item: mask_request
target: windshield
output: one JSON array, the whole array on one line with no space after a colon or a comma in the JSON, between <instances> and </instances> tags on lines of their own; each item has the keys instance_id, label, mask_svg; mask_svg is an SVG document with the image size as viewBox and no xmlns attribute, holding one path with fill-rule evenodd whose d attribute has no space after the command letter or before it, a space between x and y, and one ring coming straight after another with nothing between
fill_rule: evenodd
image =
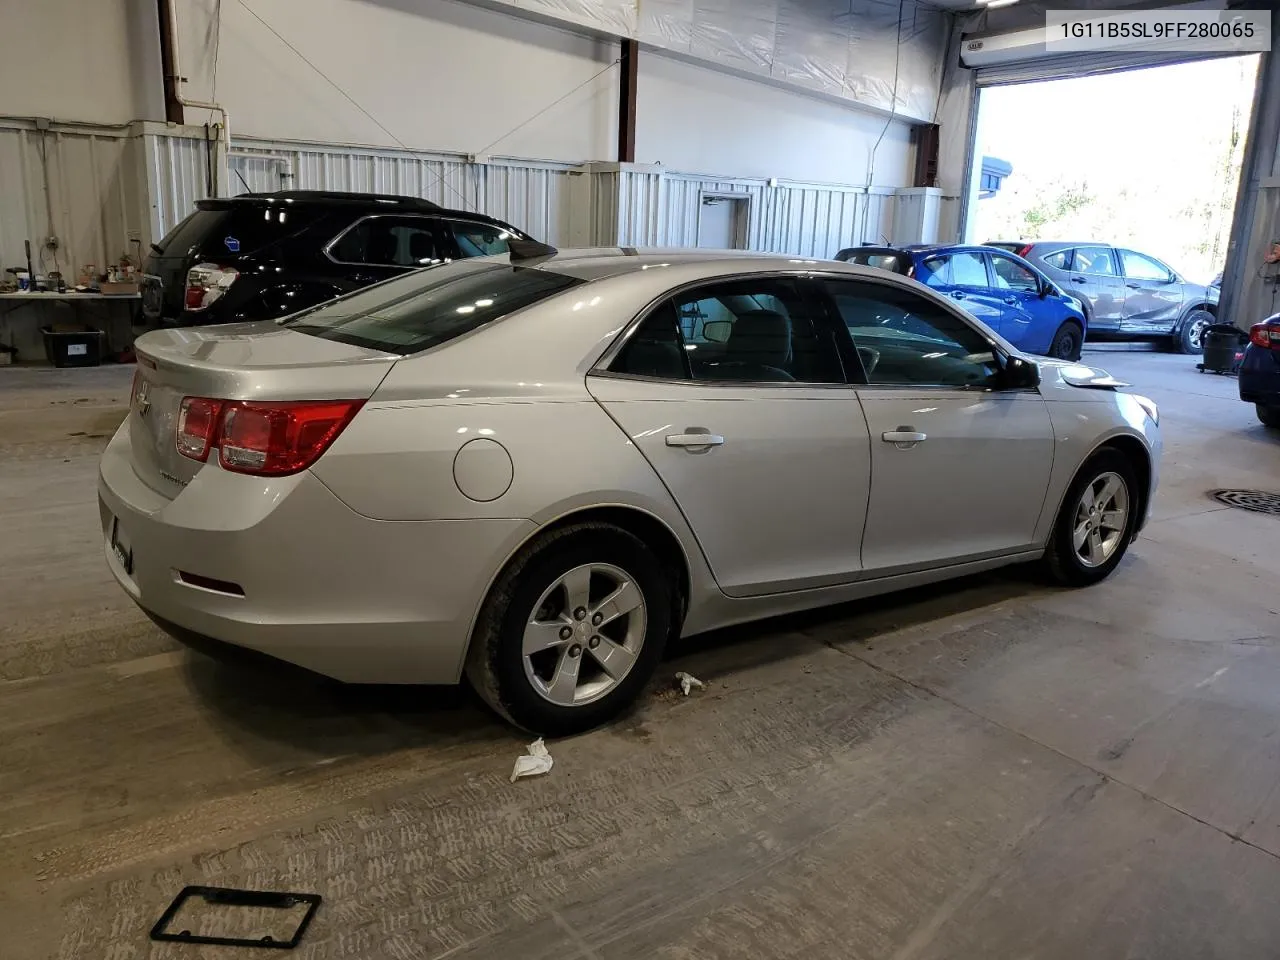
<instances>
[{"instance_id":1,"label":"windshield","mask_svg":"<svg viewBox=\"0 0 1280 960\"><path fill-rule=\"evenodd\" d=\"M282 324L295 331L355 345L404 355L415 353L443 343L585 282L580 279L540 270L506 264L478 264L473 261L429 268L371 287L284 320Z\"/></svg>"}]
</instances>

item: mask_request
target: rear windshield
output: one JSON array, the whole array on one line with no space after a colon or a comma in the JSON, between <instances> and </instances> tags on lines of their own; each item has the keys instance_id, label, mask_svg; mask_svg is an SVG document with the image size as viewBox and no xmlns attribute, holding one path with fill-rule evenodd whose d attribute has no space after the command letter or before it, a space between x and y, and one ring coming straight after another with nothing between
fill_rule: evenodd
<instances>
[{"instance_id":1,"label":"rear windshield","mask_svg":"<svg viewBox=\"0 0 1280 960\"><path fill-rule=\"evenodd\" d=\"M285 204L240 203L230 208L198 209L182 221L156 245L159 255L168 257L211 256L234 256L252 253L271 243L305 229L317 216L316 210Z\"/></svg>"},{"instance_id":2,"label":"rear windshield","mask_svg":"<svg viewBox=\"0 0 1280 960\"><path fill-rule=\"evenodd\" d=\"M289 329L327 339L407 356L443 343L585 282L580 279L536 269L499 264L478 265L474 261L432 267L371 287L282 321Z\"/></svg>"}]
</instances>

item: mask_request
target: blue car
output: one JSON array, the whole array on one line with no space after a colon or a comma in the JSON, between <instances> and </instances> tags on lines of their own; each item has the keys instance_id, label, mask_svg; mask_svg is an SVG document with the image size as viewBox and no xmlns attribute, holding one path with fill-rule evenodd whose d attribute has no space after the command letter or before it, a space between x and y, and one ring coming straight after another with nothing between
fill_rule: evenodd
<instances>
[{"instance_id":1,"label":"blue car","mask_svg":"<svg viewBox=\"0 0 1280 960\"><path fill-rule=\"evenodd\" d=\"M889 270L909 276L952 298L960 307L986 324L1024 352L1068 360L1078 360L1087 335L1087 324L1082 301L1066 294L1054 281L1018 255L993 247L958 245L909 245L893 248L867 245L841 250L835 259Z\"/></svg>"},{"instance_id":2,"label":"blue car","mask_svg":"<svg viewBox=\"0 0 1280 960\"><path fill-rule=\"evenodd\" d=\"M1239 395L1244 402L1254 403L1259 421L1270 428L1280 428L1280 313L1251 327L1249 344L1245 348L1238 376Z\"/></svg>"}]
</instances>

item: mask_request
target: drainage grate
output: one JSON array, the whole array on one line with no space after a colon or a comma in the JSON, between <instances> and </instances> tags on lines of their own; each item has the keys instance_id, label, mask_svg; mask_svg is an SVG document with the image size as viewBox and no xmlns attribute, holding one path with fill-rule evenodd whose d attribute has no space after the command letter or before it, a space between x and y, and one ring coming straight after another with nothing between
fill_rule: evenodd
<instances>
[{"instance_id":1,"label":"drainage grate","mask_svg":"<svg viewBox=\"0 0 1280 960\"><path fill-rule=\"evenodd\" d=\"M1208 492L1210 497L1228 506L1258 513L1280 516L1280 494L1262 491L1221 489Z\"/></svg>"}]
</instances>

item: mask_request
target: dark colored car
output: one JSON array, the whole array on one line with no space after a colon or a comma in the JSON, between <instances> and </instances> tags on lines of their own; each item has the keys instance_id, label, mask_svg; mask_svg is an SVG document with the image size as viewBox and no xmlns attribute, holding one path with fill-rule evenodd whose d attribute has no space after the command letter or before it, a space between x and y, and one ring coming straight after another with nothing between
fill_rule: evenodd
<instances>
[{"instance_id":1,"label":"dark colored car","mask_svg":"<svg viewBox=\"0 0 1280 960\"><path fill-rule=\"evenodd\" d=\"M527 239L521 231L485 215L446 209L419 198L312 191L286 191L198 201L196 209L155 245L145 265L142 293L144 317L153 325L203 325L277 318L411 270L456 259L507 252L507 239Z\"/></svg>"},{"instance_id":2,"label":"dark colored car","mask_svg":"<svg viewBox=\"0 0 1280 960\"><path fill-rule=\"evenodd\" d=\"M957 304L1025 352L1070 360L1079 359L1088 328L1080 300L1067 294L1047 276L1018 255L982 246L934 245L906 245L900 248L868 246L844 249L835 256L838 260L890 270L913 278L952 298Z\"/></svg>"},{"instance_id":3,"label":"dark colored car","mask_svg":"<svg viewBox=\"0 0 1280 960\"><path fill-rule=\"evenodd\" d=\"M1166 264L1147 254L1098 242L1019 241L993 241L988 244L1024 256L1056 282L1084 302L1091 337L1097 340L1167 339L1173 349L1192 355L1202 352L1204 331L1215 322L1220 288L1191 283Z\"/></svg>"},{"instance_id":4,"label":"dark colored car","mask_svg":"<svg viewBox=\"0 0 1280 960\"><path fill-rule=\"evenodd\" d=\"M1245 349L1239 372L1239 394L1242 400L1254 404L1259 420L1268 427L1280 428L1280 314L1276 314L1251 328L1249 342Z\"/></svg>"}]
</instances>

